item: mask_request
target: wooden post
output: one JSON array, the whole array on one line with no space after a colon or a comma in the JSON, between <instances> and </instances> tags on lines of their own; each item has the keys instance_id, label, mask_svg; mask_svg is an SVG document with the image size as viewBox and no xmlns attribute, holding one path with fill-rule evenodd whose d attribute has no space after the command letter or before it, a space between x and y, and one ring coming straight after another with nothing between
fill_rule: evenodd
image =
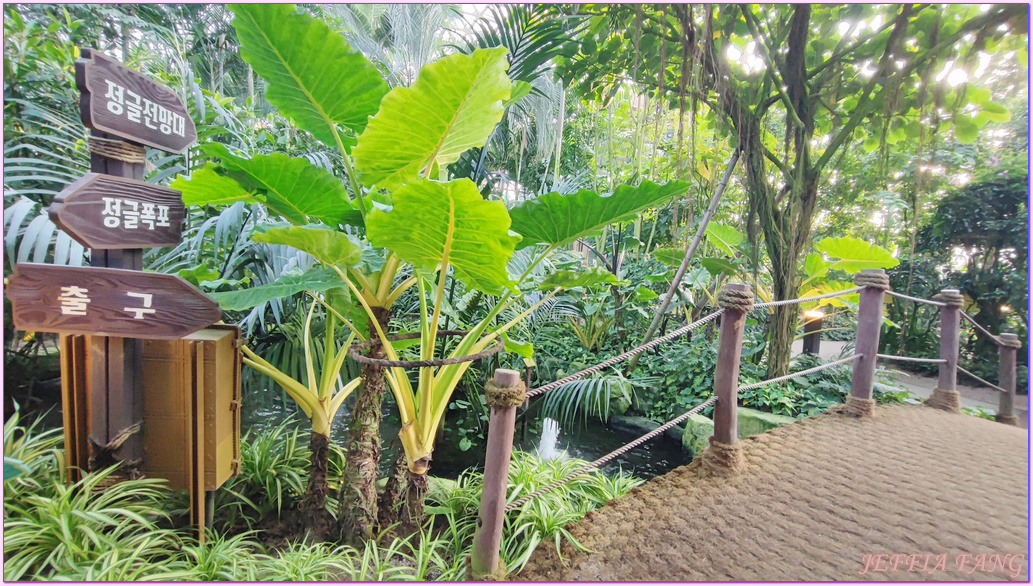
<instances>
[{"instance_id":1,"label":"wooden post","mask_svg":"<svg viewBox=\"0 0 1033 586\"><path fill-rule=\"evenodd\" d=\"M855 352L861 355L854 363L851 396L856 400L865 402L872 401L884 301L884 289L867 285L860 293L859 306L857 316L857 328L855 346ZM864 269L860 273L871 275L886 275L883 269Z\"/></svg>"},{"instance_id":2,"label":"wooden post","mask_svg":"<svg viewBox=\"0 0 1033 586\"><path fill-rule=\"evenodd\" d=\"M721 318L717 359L714 380L714 389L717 402L714 409L714 430L713 441L732 446L737 440L737 394L746 312L741 308L730 305L722 304L724 313ZM733 283L725 286L725 291L744 292L752 292L746 284Z\"/></svg>"},{"instance_id":3,"label":"wooden post","mask_svg":"<svg viewBox=\"0 0 1033 586\"><path fill-rule=\"evenodd\" d=\"M474 580L489 576L504 578L504 570L500 563L500 551L510 464L514 434L516 409L516 404L504 406L491 406L486 452L484 479L477 530L474 537L471 559L471 568ZM514 387L522 384L519 372L506 369L496 369L493 382L496 387Z\"/></svg>"},{"instance_id":4,"label":"wooden post","mask_svg":"<svg viewBox=\"0 0 1033 586\"><path fill-rule=\"evenodd\" d=\"M960 306L948 303L940 309L941 322L940 339L940 358L947 361L940 364L937 388L943 391L955 392L957 388L957 366L959 353L960 329ZM957 297L961 292L956 289L945 289L941 293L944 298Z\"/></svg>"},{"instance_id":5,"label":"wooden post","mask_svg":"<svg viewBox=\"0 0 1033 586\"><path fill-rule=\"evenodd\" d=\"M123 443L110 453L104 447L130 427L142 421L142 342L138 339L94 336L91 340L92 350L88 355L90 362L87 367L91 382L90 400L92 455L90 461L92 467L105 467L114 462L121 462L134 469L143 459L142 433L131 433ZM106 250L91 249L91 266L116 268L142 271L142 249ZM139 180L144 180L144 163L127 163L91 152L91 172ZM110 138L105 133L93 130L92 135L101 138ZM129 476L135 473L131 470L127 470Z\"/></svg>"},{"instance_id":6,"label":"wooden post","mask_svg":"<svg viewBox=\"0 0 1033 586\"><path fill-rule=\"evenodd\" d=\"M1000 338L1003 343L999 344L999 384L1006 392L1001 392L998 412L994 418L999 422L1006 423L1012 425L1018 425L1018 419L1014 412L1014 403L1016 392L1016 364L1017 350L1021 345L1017 335L1013 333L1001 333Z\"/></svg>"}]
</instances>

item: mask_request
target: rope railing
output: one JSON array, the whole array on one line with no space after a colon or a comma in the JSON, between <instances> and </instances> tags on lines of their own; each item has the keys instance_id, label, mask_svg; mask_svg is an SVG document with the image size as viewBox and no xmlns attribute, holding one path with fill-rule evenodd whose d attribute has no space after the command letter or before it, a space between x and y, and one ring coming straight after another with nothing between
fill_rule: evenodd
<instances>
[{"instance_id":1,"label":"rope railing","mask_svg":"<svg viewBox=\"0 0 1033 586\"><path fill-rule=\"evenodd\" d=\"M754 304L753 308L755 309L775 307L787 305L803 303L813 301L844 296L861 291L865 287L854 287L854 288L808 297L776 301Z\"/></svg>"},{"instance_id":2,"label":"rope railing","mask_svg":"<svg viewBox=\"0 0 1033 586\"><path fill-rule=\"evenodd\" d=\"M885 293L892 296L918 303L930 305L938 307L945 307L947 304L943 302L911 296L890 290L886 290Z\"/></svg>"},{"instance_id":3,"label":"rope railing","mask_svg":"<svg viewBox=\"0 0 1033 586\"><path fill-rule=\"evenodd\" d=\"M889 360L920 363L946 364L947 360L943 359L925 358L903 356L895 355L877 354L878 358Z\"/></svg>"},{"instance_id":4,"label":"rope railing","mask_svg":"<svg viewBox=\"0 0 1033 586\"><path fill-rule=\"evenodd\" d=\"M656 429L588 464L538 490L515 501L504 508L506 512L519 508L538 497L548 493L595 468L603 465L615 458L661 434L716 402L718 397L711 398L680 416L667 422Z\"/></svg>"},{"instance_id":5,"label":"rope railing","mask_svg":"<svg viewBox=\"0 0 1033 586\"><path fill-rule=\"evenodd\" d=\"M590 367L547 384L528 391L525 397L529 399L560 387L565 384L602 370L659 345L683 335L715 319L723 313L724 309L719 309L694 322L680 328L668 334Z\"/></svg>"},{"instance_id":6,"label":"rope railing","mask_svg":"<svg viewBox=\"0 0 1033 586\"><path fill-rule=\"evenodd\" d=\"M711 405L717 405L714 412L714 432L700 456L705 475L736 475L749 468L736 432L739 393L853 363L851 391L839 413L847 417L864 418L875 416L877 402L874 396L877 359L941 365L941 379L945 369L951 381L955 370L1003 394L996 420L1015 425L1018 419L1013 415L1016 351L1023 346L1014 333L994 336L961 310L965 298L955 289L945 289L931 300L889 291L889 279L883 270L867 269L854 276L855 287L820 295L755 304L748 285L729 283L716 295L719 309L668 334L558 380L523 393L518 371L498 369L491 385L485 383L486 400L494 387L522 391L505 401L492 403L492 422L489 427L480 517L471 555L473 577L505 576L499 549L506 513L520 508L662 434ZM540 488L507 503L508 477L517 406L527 398L535 397L652 349L722 317L717 345L718 357L714 372L714 395L710 399L642 436ZM811 368L743 386L738 386L745 318L753 309L779 307L845 296L860 292L854 354ZM941 308L941 337L940 358L921 358L877 353L886 295ZM1000 355L1000 385L994 385L957 365L959 315L997 343ZM936 389L925 405L958 413L960 401L952 383ZM866 356L874 359L858 361Z\"/></svg>"},{"instance_id":7,"label":"rope railing","mask_svg":"<svg viewBox=\"0 0 1033 586\"><path fill-rule=\"evenodd\" d=\"M970 315L967 312L961 311L960 315L974 327L979 332L980 332L986 336L996 344L1001 346L1001 340L981 325Z\"/></svg>"},{"instance_id":8,"label":"rope railing","mask_svg":"<svg viewBox=\"0 0 1033 586\"><path fill-rule=\"evenodd\" d=\"M990 388L1003 393L1008 393L1009 391L997 385L991 383L987 381L967 370L963 368L960 365L956 367L958 371L965 374L975 380Z\"/></svg>"},{"instance_id":9,"label":"rope railing","mask_svg":"<svg viewBox=\"0 0 1033 586\"><path fill-rule=\"evenodd\" d=\"M848 357L832 362L794 373L791 373L783 376L738 387L738 391L744 391L762 387L769 384L773 384L825 370L854 360L864 355L861 354L854 354Z\"/></svg>"}]
</instances>

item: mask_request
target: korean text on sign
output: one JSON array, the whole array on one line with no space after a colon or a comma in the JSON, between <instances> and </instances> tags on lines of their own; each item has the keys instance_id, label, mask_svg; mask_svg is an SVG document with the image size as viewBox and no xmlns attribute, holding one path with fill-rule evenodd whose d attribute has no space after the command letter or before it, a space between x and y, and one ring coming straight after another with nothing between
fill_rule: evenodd
<instances>
[{"instance_id":1,"label":"korean text on sign","mask_svg":"<svg viewBox=\"0 0 1033 586\"><path fill-rule=\"evenodd\" d=\"M166 135L175 134L181 137L185 137L185 119L177 113L171 111L110 80L105 80L107 84L107 92L104 96L107 100L106 106L108 111L116 115L123 116L131 122L145 125L148 129L157 130Z\"/></svg>"},{"instance_id":2,"label":"korean text on sign","mask_svg":"<svg viewBox=\"0 0 1033 586\"><path fill-rule=\"evenodd\" d=\"M169 216L169 205L159 205L122 198L103 197L104 208L102 212L104 226L110 228L116 228L123 226L127 229L139 229L141 224L146 226L147 230L153 230L157 227L170 227Z\"/></svg>"}]
</instances>

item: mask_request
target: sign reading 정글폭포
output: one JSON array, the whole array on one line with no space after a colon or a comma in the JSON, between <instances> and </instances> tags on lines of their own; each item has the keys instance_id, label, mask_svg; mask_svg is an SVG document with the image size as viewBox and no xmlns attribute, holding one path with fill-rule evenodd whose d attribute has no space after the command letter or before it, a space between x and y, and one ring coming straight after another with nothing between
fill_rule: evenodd
<instances>
[{"instance_id":1,"label":"sign reading \uc815\uae00\ud3ed\ud3ec","mask_svg":"<svg viewBox=\"0 0 1033 586\"><path fill-rule=\"evenodd\" d=\"M81 92L80 113L85 126L115 136L163 150L183 153L197 140L196 128L185 105L178 95L168 88L92 49L83 49L81 58L75 61L76 85Z\"/></svg>"},{"instance_id":2,"label":"sign reading \uc815\uae00\ud3ed\ud3ec","mask_svg":"<svg viewBox=\"0 0 1033 586\"><path fill-rule=\"evenodd\" d=\"M101 250L175 246L181 241L185 210L181 192L141 181L104 174L88 173L56 195L49 209L50 218L60 228L86 247Z\"/></svg>"}]
</instances>

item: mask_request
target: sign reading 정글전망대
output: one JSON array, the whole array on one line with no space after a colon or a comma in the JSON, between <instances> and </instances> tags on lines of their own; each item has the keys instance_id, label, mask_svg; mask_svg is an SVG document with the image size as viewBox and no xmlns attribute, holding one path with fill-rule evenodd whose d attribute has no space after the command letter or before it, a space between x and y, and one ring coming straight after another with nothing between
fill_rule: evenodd
<instances>
[{"instance_id":1,"label":"sign reading \uc815\uae00\uc804\ub9dd\ub300","mask_svg":"<svg viewBox=\"0 0 1033 586\"><path fill-rule=\"evenodd\" d=\"M197 140L196 128L185 105L178 95L168 88L92 49L82 49L82 58L75 61L76 85L81 92L80 113L85 126L115 136L163 150L183 153Z\"/></svg>"}]
</instances>

